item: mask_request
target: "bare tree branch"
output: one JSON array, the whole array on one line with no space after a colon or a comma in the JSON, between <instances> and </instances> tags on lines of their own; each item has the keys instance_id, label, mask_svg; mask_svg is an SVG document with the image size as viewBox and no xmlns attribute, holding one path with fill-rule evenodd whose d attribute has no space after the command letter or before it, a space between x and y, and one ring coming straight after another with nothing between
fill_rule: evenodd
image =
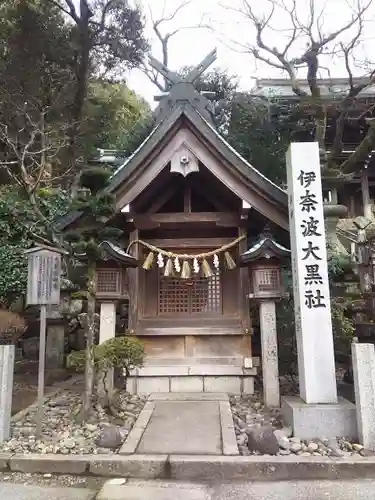
<instances>
[{"instance_id":1,"label":"bare tree branch","mask_svg":"<svg viewBox=\"0 0 375 500\"><path fill-rule=\"evenodd\" d=\"M327 124L327 109L332 107L321 95L321 85L317 75L324 67L320 60L325 57L342 57L348 76L349 89L337 104L336 124L333 145L327 158L328 163L335 164L343 150L343 136L346 123L356 100L364 89L375 83L375 70L366 71L367 76L363 79L354 78L354 64L358 67L354 54L356 49L363 41L365 20L365 15L372 4L371 0L356 0L356 5L351 10L350 19L339 25L331 33L324 32L324 21L326 8L330 2L326 1L319 11L315 0L306 0L307 9L297 11L297 0L267 0L261 6L250 0L243 0L242 7L227 6L226 8L239 14L244 21L249 21L255 29L254 43L242 44L242 48L247 48L247 52L255 59L287 73L294 93L305 100L315 124L315 139L324 150ZM359 161L367 158L367 154L375 145L373 141L374 127L371 121L364 137L356 150L345 162L342 167L346 174ZM286 42L284 46L276 47L269 41L275 38L269 34L276 30L285 34ZM307 49L298 57L290 57L289 53L307 38ZM307 80L310 92L305 92L301 80L297 79L297 72L307 67ZM283 25L282 30L278 29L281 15L288 20ZM261 8L264 14L255 14L255 8ZM363 114L363 118L369 117L369 108ZM349 43L347 40L350 33Z\"/></svg>"}]
</instances>

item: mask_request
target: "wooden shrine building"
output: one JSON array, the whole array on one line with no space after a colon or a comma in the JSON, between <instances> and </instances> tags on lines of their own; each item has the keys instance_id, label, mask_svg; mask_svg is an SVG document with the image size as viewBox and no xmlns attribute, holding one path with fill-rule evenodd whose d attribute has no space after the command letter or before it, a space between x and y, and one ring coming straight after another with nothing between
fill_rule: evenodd
<instances>
[{"instance_id":1,"label":"wooden shrine building","mask_svg":"<svg viewBox=\"0 0 375 500\"><path fill-rule=\"evenodd\" d=\"M195 89L194 82L216 58L215 50L184 78L152 59L151 64L171 83L169 94L162 96L155 112L155 126L144 142L114 173L109 189L116 197L117 216L110 222L123 229L125 236L121 246L124 251L139 260L139 267L125 270L121 265L121 259L107 260L98 268L98 297L106 311L102 313L101 328L115 329L115 304L129 299L128 328L144 342L147 356L145 367L135 373L132 389L139 392L168 391L172 390L201 391L252 392L254 370L252 362L252 320L249 300L249 270L239 266L239 255L247 250L267 225L289 248L287 194L266 178L235 151L216 130L212 120L209 99ZM81 228L83 223L78 214L70 214L64 221L64 228ZM108 336L101 331L101 338Z\"/></svg>"}]
</instances>

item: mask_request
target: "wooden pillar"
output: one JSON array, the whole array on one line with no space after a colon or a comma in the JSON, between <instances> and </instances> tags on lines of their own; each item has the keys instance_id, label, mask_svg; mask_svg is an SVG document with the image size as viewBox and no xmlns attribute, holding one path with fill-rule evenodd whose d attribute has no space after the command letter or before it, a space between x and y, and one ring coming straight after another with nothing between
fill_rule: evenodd
<instances>
[{"instance_id":1,"label":"wooden pillar","mask_svg":"<svg viewBox=\"0 0 375 500\"><path fill-rule=\"evenodd\" d=\"M139 315L138 304L139 306L139 268L130 268L127 270L128 274L129 299L128 326L129 330L135 330L137 326ZM130 253L136 258L139 258L139 244L133 244L130 249ZM139 239L139 230L135 228L130 234L129 243Z\"/></svg>"},{"instance_id":2,"label":"wooden pillar","mask_svg":"<svg viewBox=\"0 0 375 500\"><path fill-rule=\"evenodd\" d=\"M240 311L243 327L248 329L251 328L250 312L249 307L249 278L248 271L247 267L241 267L239 271L240 275L240 287L239 291L240 295L239 297ZM239 252L240 254L245 252L247 248L247 239L245 238L239 242ZM247 231L243 228L239 228L239 236L247 235Z\"/></svg>"},{"instance_id":3,"label":"wooden pillar","mask_svg":"<svg viewBox=\"0 0 375 500\"><path fill-rule=\"evenodd\" d=\"M369 184L367 171L362 172L361 181L362 198L363 202L363 214L365 218L372 219L373 217L372 210L372 206L370 197L369 188Z\"/></svg>"}]
</instances>

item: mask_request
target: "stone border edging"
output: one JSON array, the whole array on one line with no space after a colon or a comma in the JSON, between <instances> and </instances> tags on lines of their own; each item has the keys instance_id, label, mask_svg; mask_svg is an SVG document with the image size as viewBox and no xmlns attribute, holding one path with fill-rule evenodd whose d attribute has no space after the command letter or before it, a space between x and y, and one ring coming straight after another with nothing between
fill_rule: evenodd
<instances>
[{"instance_id":1,"label":"stone border edging","mask_svg":"<svg viewBox=\"0 0 375 500\"><path fill-rule=\"evenodd\" d=\"M44 473L114 477L150 479L205 480L243 480L262 481L307 480L313 479L324 480L373 479L375 475L375 457L363 457L356 459L328 457L255 456L245 457L241 456L145 455L140 454L132 455L52 455L28 454L22 455L0 454L0 472Z\"/></svg>"},{"instance_id":2,"label":"stone border edging","mask_svg":"<svg viewBox=\"0 0 375 500\"><path fill-rule=\"evenodd\" d=\"M124 443L121 447L118 453L120 455L130 455L135 453L141 440L155 408L155 402L147 401L144 406L135 423Z\"/></svg>"},{"instance_id":3,"label":"stone border edging","mask_svg":"<svg viewBox=\"0 0 375 500\"><path fill-rule=\"evenodd\" d=\"M222 442L223 452L224 456L235 456L239 455L239 452L236 437L231 408L229 401L219 401L219 406L220 422Z\"/></svg>"}]
</instances>

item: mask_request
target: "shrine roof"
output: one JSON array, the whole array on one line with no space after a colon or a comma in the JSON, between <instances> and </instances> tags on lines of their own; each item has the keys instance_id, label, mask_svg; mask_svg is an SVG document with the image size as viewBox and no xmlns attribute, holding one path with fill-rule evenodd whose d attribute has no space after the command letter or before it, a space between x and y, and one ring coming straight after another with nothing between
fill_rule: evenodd
<instances>
[{"instance_id":1,"label":"shrine roof","mask_svg":"<svg viewBox=\"0 0 375 500\"><path fill-rule=\"evenodd\" d=\"M118 193L128 191L127 205L133 201L133 194L142 184L142 176L155 158L173 144L174 138L182 131L190 136L191 143L199 142L198 148L208 163L213 156L218 166L226 169L221 178L223 183L241 198L251 191L253 195L251 199L255 208L266 215L272 212L274 221L286 228L288 224L288 210L287 193L271 181L242 157L225 139L216 129L212 120L212 104L209 100L207 93L198 91L194 84L200 76L216 58L216 48L206 56L201 63L184 76L171 71L167 67L151 57L150 64L157 71L170 83L170 89L159 98L159 104L154 113L155 125L153 129L144 141L126 160L122 162L112 176L106 191L120 197L122 202L125 196ZM60 222L60 228L65 229L81 216L78 212L66 215ZM168 157L161 164L163 169L168 161ZM112 157L114 152L109 151L110 155L100 155ZM135 188L130 194L129 192L135 184ZM206 152L210 154L210 158L206 157Z\"/></svg>"},{"instance_id":2,"label":"shrine roof","mask_svg":"<svg viewBox=\"0 0 375 500\"><path fill-rule=\"evenodd\" d=\"M270 180L254 167L237 152L213 126L194 108L188 104L184 104L175 109L169 117L154 128L145 140L135 151L116 171L112 177L109 189L113 190L126 179L142 160L145 155L146 157L158 143L161 138L171 129L180 118L184 117L197 128L197 131L207 140L234 166L247 178L253 181L258 187L271 192L278 201L283 204L287 204L287 195L285 191Z\"/></svg>"},{"instance_id":3,"label":"shrine roof","mask_svg":"<svg viewBox=\"0 0 375 500\"><path fill-rule=\"evenodd\" d=\"M156 125L144 141L117 169L112 176L107 191L113 193L140 167L144 164L146 160L161 144L170 133L182 126L193 127L197 136L202 139L212 147L245 179L251 183L268 198L287 212L287 192L275 184L254 167L238 153L212 125L192 106L188 103L182 103L167 117ZM65 229L79 217L79 213L72 213L66 215L60 222L60 229Z\"/></svg>"}]
</instances>

